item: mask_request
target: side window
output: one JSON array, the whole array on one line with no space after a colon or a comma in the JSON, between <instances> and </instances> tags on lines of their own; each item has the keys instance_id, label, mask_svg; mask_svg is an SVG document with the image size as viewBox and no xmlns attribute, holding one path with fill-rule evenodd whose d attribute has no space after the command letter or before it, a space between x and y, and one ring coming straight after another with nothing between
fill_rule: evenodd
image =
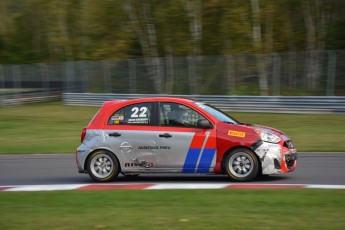
<instances>
[{"instance_id":1,"label":"side window","mask_svg":"<svg viewBox=\"0 0 345 230\"><path fill-rule=\"evenodd\" d=\"M141 104L136 104L130 105L120 109L111 115L111 116L108 121L108 124L119 125L150 125L151 123L151 114L152 104L150 103L139 103Z\"/></svg>"},{"instance_id":2,"label":"side window","mask_svg":"<svg viewBox=\"0 0 345 230\"><path fill-rule=\"evenodd\" d=\"M117 111L113 114L111 116L109 120L108 121L109 126L110 124L119 125L123 125L124 123L124 110L123 108Z\"/></svg>"},{"instance_id":3,"label":"side window","mask_svg":"<svg viewBox=\"0 0 345 230\"><path fill-rule=\"evenodd\" d=\"M186 106L180 104L174 103L166 103L162 102L164 103L160 103L160 125L163 126L167 126L188 127L197 127L197 121L200 119L204 119L204 117L200 114L194 110Z\"/></svg>"}]
</instances>

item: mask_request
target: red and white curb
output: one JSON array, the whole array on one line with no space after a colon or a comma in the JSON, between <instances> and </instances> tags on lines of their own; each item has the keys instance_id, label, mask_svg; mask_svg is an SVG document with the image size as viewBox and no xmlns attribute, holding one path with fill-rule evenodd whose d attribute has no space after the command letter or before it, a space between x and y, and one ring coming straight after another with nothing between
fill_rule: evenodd
<instances>
[{"instance_id":1,"label":"red and white curb","mask_svg":"<svg viewBox=\"0 0 345 230\"><path fill-rule=\"evenodd\" d=\"M68 190L157 190L180 189L276 189L299 188L329 189L345 189L345 185L328 185L306 184L262 184L240 183L193 183L189 184L181 183L142 183L132 184L126 183L128 184L69 184L47 185L26 185L4 186L0 186L0 191L45 191Z\"/></svg>"}]
</instances>

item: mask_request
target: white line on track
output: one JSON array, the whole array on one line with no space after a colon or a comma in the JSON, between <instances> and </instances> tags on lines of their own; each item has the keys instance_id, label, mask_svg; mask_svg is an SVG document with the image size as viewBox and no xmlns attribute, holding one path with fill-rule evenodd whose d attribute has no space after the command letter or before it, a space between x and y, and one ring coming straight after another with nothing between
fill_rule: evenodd
<instances>
[{"instance_id":1,"label":"white line on track","mask_svg":"<svg viewBox=\"0 0 345 230\"><path fill-rule=\"evenodd\" d=\"M96 184L70 184L48 185L31 185L9 186L0 186L0 191L46 191L69 190L114 190L118 189L153 190L181 189L275 189L298 188L321 189L345 189L345 185L328 185L306 184L262 184L240 183L193 183L189 184L181 183L158 183L148 184L144 183L130 184L118 184L114 183L102 184L94 183Z\"/></svg>"},{"instance_id":2,"label":"white line on track","mask_svg":"<svg viewBox=\"0 0 345 230\"><path fill-rule=\"evenodd\" d=\"M197 183L188 184L176 183L170 183L168 184L156 184L150 187L146 188L147 189L151 190L170 189L221 189L226 187L230 185L228 184L215 184Z\"/></svg>"}]
</instances>

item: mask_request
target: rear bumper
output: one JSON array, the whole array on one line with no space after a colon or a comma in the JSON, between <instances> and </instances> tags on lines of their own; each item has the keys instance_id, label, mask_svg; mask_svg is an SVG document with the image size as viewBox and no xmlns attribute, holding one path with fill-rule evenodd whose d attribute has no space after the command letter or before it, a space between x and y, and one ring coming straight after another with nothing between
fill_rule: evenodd
<instances>
[{"instance_id":1,"label":"rear bumper","mask_svg":"<svg viewBox=\"0 0 345 230\"><path fill-rule=\"evenodd\" d=\"M81 146L80 145L76 151L76 160L77 168L79 173L87 173L87 172L84 166L85 166L85 162L90 150L83 144Z\"/></svg>"},{"instance_id":2,"label":"rear bumper","mask_svg":"<svg viewBox=\"0 0 345 230\"><path fill-rule=\"evenodd\" d=\"M80 169L78 169L78 173L87 173L87 171Z\"/></svg>"}]
</instances>

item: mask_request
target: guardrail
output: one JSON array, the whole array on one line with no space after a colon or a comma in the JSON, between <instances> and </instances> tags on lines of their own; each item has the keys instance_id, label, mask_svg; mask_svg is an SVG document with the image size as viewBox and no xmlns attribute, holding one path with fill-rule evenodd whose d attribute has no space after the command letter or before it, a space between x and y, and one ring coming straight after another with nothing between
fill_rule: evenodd
<instances>
[{"instance_id":1,"label":"guardrail","mask_svg":"<svg viewBox=\"0 0 345 230\"><path fill-rule=\"evenodd\" d=\"M10 93L4 94L0 94L0 107L3 106L16 106L26 104L41 102L52 101L60 100L61 98L61 91L29 91L31 92Z\"/></svg>"},{"instance_id":2,"label":"guardrail","mask_svg":"<svg viewBox=\"0 0 345 230\"><path fill-rule=\"evenodd\" d=\"M327 96L227 96L195 95L179 95L145 94L108 94L86 93L63 93L63 101L65 105L88 106L101 106L104 102L109 100L128 99L147 97L167 97L172 96L190 98L203 101L212 105L224 111L231 112L259 112L280 113L331 114L345 114L345 97Z\"/></svg>"}]
</instances>

